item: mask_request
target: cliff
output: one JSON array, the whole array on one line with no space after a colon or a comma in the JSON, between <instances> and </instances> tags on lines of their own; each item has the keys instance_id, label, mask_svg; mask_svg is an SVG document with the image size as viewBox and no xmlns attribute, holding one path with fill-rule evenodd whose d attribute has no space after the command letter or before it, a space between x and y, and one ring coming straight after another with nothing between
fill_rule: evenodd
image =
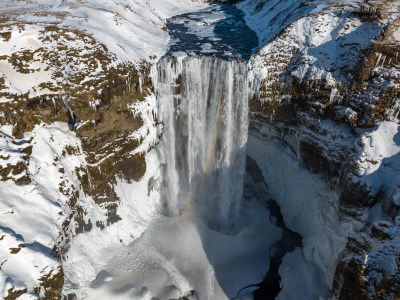
<instances>
[{"instance_id":1,"label":"cliff","mask_svg":"<svg viewBox=\"0 0 400 300\"><path fill-rule=\"evenodd\" d=\"M189 127L183 111L180 120L171 112L164 121L160 116L167 111L157 98L156 72L170 72L176 75L168 95L175 101L173 109L180 111L180 95L202 80L193 68L192 80L184 86L179 61L164 70L157 70L156 63L172 48L178 47L175 39L171 40L167 20L173 16L211 6L201 2L185 0L115 1L37 1L0 1L0 195L0 296L7 299L86 299L104 284L114 279L110 271L125 270L135 258L131 252L144 253L151 241L157 244L157 235L150 237L152 232L165 232L172 239L178 235L149 222L166 209L163 205L165 182L184 183L186 178L174 177L174 172L164 169L172 157L177 168L186 169L181 157L190 157L191 171L216 166L220 157L215 155L213 164L195 162L197 156L212 157L205 152L185 149L182 142L172 144L177 153L164 154L159 141L167 134L165 120L196 137L197 127ZM400 134L399 127L400 109L399 6L396 1L374 1L380 14L361 11L362 2L344 1L245 0L241 1L221 1L242 9L247 25L258 34L259 44L251 52L246 69L241 58L239 68L232 63L224 72L210 72L203 84L208 89L198 92L211 102L221 91L209 92L210 86L220 86L225 93L233 86L237 94L249 91L249 131L238 150L233 147L229 154L245 151L258 167L266 186L256 197L263 198L267 194L279 205L286 228L301 235L302 246L285 255L279 268L283 288L277 299L317 298L360 299L397 299L400 295L399 263L400 259ZM213 53L211 42L222 40L219 30L229 30L229 22L240 22L226 10L220 10L212 18L198 19L188 14L186 18L188 45L195 42L196 26L205 29L197 54L212 57L208 60L191 61L211 70L222 69L224 62L213 63L216 56L233 59L227 48L241 48L235 42ZM194 284L172 267L168 274L181 284L179 292L175 290L170 293L182 299L195 299ZM214 144L206 139L217 129L217 122L207 121L207 131L196 146L207 145L207 150L223 147L225 132L215 134L219 142ZM244 164L243 159L220 172L223 179L240 171ZM185 113L201 128L207 109ZM267 223L271 238L266 243L272 247L279 232ZM195 229L177 227L183 235L195 235ZM242 191L242 184L228 180L232 190ZM179 246L178 254L190 253L195 248ZM233 82L248 82L249 86L239 90L229 79ZM208 177L208 185L224 189L212 177ZM214 211L230 211L226 200ZM145 240L142 246L131 246L135 240ZM170 261L152 254L169 267ZM139 297L147 297L150 292L142 290ZM232 123L229 137L236 137ZM240 104L223 106L225 111ZM236 139L227 139L231 147ZM186 192L190 197L192 190L188 187Z\"/></svg>"}]
</instances>

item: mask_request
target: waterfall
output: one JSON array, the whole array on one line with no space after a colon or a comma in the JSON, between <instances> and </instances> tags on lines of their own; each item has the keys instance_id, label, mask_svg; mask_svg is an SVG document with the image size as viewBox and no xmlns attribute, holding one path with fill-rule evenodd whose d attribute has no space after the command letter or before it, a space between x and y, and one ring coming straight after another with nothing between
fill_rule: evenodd
<instances>
[{"instance_id":1,"label":"waterfall","mask_svg":"<svg viewBox=\"0 0 400 300\"><path fill-rule=\"evenodd\" d=\"M187 208L194 207L197 214L215 230L231 230L238 220L241 205L245 167L246 146L248 133L248 97L247 66L243 60L226 60L213 57L186 56L182 57L166 56L157 64L157 71L153 78L158 99L159 121L163 123L164 128L162 140L166 162L163 210L168 216L175 216L184 212Z\"/></svg>"}]
</instances>

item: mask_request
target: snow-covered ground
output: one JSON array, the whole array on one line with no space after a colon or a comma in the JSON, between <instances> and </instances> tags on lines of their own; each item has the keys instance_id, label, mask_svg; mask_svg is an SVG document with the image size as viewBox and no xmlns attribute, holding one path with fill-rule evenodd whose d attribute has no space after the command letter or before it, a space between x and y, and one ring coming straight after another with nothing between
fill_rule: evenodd
<instances>
[{"instance_id":1,"label":"snow-covered ground","mask_svg":"<svg viewBox=\"0 0 400 300\"><path fill-rule=\"evenodd\" d=\"M106 70L127 65L139 66L144 61L155 63L168 49L169 36L166 31L165 24L166 19L174 15L202 8L206 5L201 1L182 0L174 1L161 0L111 1L93 0L80 2L55 0L51 1L2 1L0 3L0 13L7 16L2 21L0 28L0 102L7 102L28 92L28 98L39 97L43 95L59 94L65 85L74 86L81 86L104 77Z\"/></svg>"},{"instance_id":2,"label":"snow-covered ground","mask_svg":"<svg viewBox=\"0 0 400 300\"><path fill-rule=\"evenodd\" d=\"M159 57L167 51L169 37L167 32L163 31L166 19L174 15L198 9L206 5L201 1L181 0L172 1L164 0L136 0L132 1L124 0L115 1L93 0L85 0L80 2L55 0L49 1L36 0L32 1L0 1L1 13L9 15L10 21L2 23L2 30L13 24L33 23L45 27L51 24L66 28L73 28L89 33L99 42L105 45L110 52L114 54L119 61L139 62L142 58L146 60L153 56ZM25 37L35 39L37 32L28 28Z\"/></svg>"},{"instance_id":3,"label":"snow-covered ground","mask_svg":"<svg viewBox=\"0 0 400 300\"><path fill-rule=\"evenodd\" d=\"M358 159L359 170L357 175L361 178L359 180L366 183L372 190L373 194L377 194L380 190L384 190L390 198L397 191L400 180L400 126L393 122L381 122L374 131L368 131L362 135L359 149L361 153Z\"/></svg>"},{"instance_id":4,"label":"snow-covered ground","mask_svg":"<svg viewBox=\"0 0 400 300\"><path fill-rule=\"evenodd\" d=\"M11 137L9 125L0 128L0 139L1 147L0 155L2 164L14 164L24 160L25 154L24 149L31 148L32 152L28 159L26 174L32 179L29 184L17 185L13 182L18 176L11 177L8 181L0 181L0 239L0 263L1 267L0 278L0 295L5 298L9 289L22 290L26 288L31 300L36 298L33 288L40 285L40 278L47 275L56 270L60 266L60 262L53 257L52 250L60 239L62 232L62 224L71 212L71 208L67 204L70 200L67 193L62 193L79 186L74 169L86 163L83 155L69 155L64 152L67 146L80 148L80 140L68 128L65 123L57 123L47 126L38 126L22 140L16 140ZM79 201L84 202L84 196ZM74 218L71 222L74 228Z\"/></svg>"},{"instance_id":5,"label":"snow-covered ground","mask_svg":"<svg viewBox=\"0 0 400 300\"><path fill-rule=\"evenodd\" d=\"M276 27L279 23L275 20L268 29L267 33L262 32L258 34L265 34L270 39L268 43L263 44L251 61L251 69L258 82L266 80L264 84L268 86L275 82L288 84L296 78L300 82L311 81L322 82L327 88L331 89L343 83L352 82L355 76L352 72L360 62L360 55L357 50L365 49L372 45L371 39L379 33L380 27L378 23L363 22L352 14L353 10L349 7L343 11L343 7L329 6L316 15L312 13L307 14L304 8L295 12L302 17L294 21L289 14L290 10L277 11L276 15L268 14L269 18L275 17L282 22L292 21L281 36L276 37L277 33L281 33L282 27ZM252 17L248 24L259 30L257 20ZM335 105L338 99L337 97L331 104ZM271 100L262 98L262 101ZM309 99L315 101L319 99Z\"/></svg>"},{"instance_id":6,"label":"snow-covered ground","mask_svg":"<svg viewBox=\"0 0 400 300\"><path fill-rule=\"evenodd\" d=\"M123 220L116 223L103 230L95 229L88 233L77 236L73 241L65 264L68 279L64 292L75 292L79 299L150 299L154 297L161 299L174 299L186 295L190 298L192 289L198 298L192 299L227 299L234 296L243 286L260 282L268 266L268 249L280 236L280 230L268 222L268 211L255 199L247 206L249 219L248 227L235 236L225 235L209 229L196 219L196 212L190 207L180 216L170 218L159 214L157 208L159 204L161 181L159 154L153 149L147 156L148 170L142 180L132 185L122 182L118 183L117 192L124 199L117 210ZM154 185L149 193L148 182L152 177Z\"/></svg>"}]
</instances>

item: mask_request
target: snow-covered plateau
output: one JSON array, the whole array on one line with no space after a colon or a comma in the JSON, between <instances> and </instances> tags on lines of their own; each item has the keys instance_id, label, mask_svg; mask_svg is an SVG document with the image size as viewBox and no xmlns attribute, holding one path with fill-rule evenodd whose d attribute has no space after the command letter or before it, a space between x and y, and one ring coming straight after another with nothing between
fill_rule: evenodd
<instances>
[{"instance_id":1,"label":"snow-covered plateau","mask_svg":"<svg viewBox=\"0 0 400 300\"><path fill-rule=\"evenodd\" d=\"M400 1L326 0L305 1L291 0L79 0L0 0L0 299L87 299L188 300L261 299L300 300L400 299Z\"/></svg>"}]
</instances>

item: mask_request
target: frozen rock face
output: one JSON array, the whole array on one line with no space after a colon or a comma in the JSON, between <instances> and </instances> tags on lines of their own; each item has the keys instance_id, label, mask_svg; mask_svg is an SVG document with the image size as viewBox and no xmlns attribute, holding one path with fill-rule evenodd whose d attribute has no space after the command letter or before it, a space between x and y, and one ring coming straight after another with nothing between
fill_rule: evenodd
<instances>
[{"instance_id":1,"label":"frozen rock face","mask_svg":"<svg viewBox=\"0 0 400 300\"><path fill-rule=\"evenodd\" d=\"M175 57L167 56L160 61L157 68L158 74L155 79L156 89L159 105L159 118L164 124L163 140L167 163L166 168L166 188L163 203L165 211L168 215L178 215L185 205L194 203L212 228L218 229L222 227L229 231L239 224L238 218L241 208L248 125L247 65L241 60L227 60L209 57Z\"/></svg>"},{"instance_id":2,"label":"frozen rock face","mask_svg":"<svg viewBox=\"0 0 400 300\"><path fill-rule=\"evenodd\" d=\"M382 17L381 23L373 15L365 17L358 15L358 4L350 3L346 6L324 5L315 6L310 2L297 9L295 13L298 17L295 21L290 10L278 10L283 4L271 6L272 12L267 16L276 22L270 22L271 28L291 19L292 23L277 34L272 28L266 32L259 29L259 34L267 35L269 39L251 60L251 67L259 84L257 93L262 105L257 101L253 110L262 111L264 115L272 115L278 118L285 118L286 111L282 111L282 104L290 103L296 106L296 110L303 110L318 118L329 118L336 121L345 122L351 126L372 126L379 120L385 119L398 120L398 102L393 100L398 96L399 85L398 78L398 56L396 48L396 23L390 14ZM249 21L256 28L261 25L249 16ZM388 7L381 3L382 10L397 9ZM267 11L268 4L264 4L263 12ZM248 10L248 4L242 7ZM305 10L306 6L313 9Z\"/></svg>"},{"instance_id":3,"label":"frozen rock face","mask_svg":"<svg viewBox=\"0 0 400 300\"><path fill-rule=\"evenodd\" d=\"M398 297L399 283L398 275L399 263L394 252L399 252L397 236L399 208L398 202L399 182L398 156L399 106L398 23L397 15L388 12L399 10L396 2L375 2L384 12L379 16L358 14L359 4L353 2L343 3L339 6L326 3L297 3L288 1L270 2L253 0L238 5L245 11L248 23L262 38L263 43L260 48L251 58L250 67L254 93L250 103L250 128L265 124L271 125L279 133L272 138L280 140L283 146L293 150L295 158L301 166L324 179L339 196L331 203L339 210L334 214L337 219L327 226L335 229L348 243L334 250L337 260L329 267L318 264L329 278L328 283L332 292L340 299L376 299L381 297L391 299ZM284 289L283 294L290 298L290 291ZM284 29L278 30L279 24L288 24ZM320 262L329 262L322 254ZM263 25L264 20L271 26L266 29ZM287 287L290 281L282 275ZM311 234L303 232L303 239ZM287 268L291 259L286 260ZM315 264L318 260L310 259Z\"/></svg>"}]
</instances>

